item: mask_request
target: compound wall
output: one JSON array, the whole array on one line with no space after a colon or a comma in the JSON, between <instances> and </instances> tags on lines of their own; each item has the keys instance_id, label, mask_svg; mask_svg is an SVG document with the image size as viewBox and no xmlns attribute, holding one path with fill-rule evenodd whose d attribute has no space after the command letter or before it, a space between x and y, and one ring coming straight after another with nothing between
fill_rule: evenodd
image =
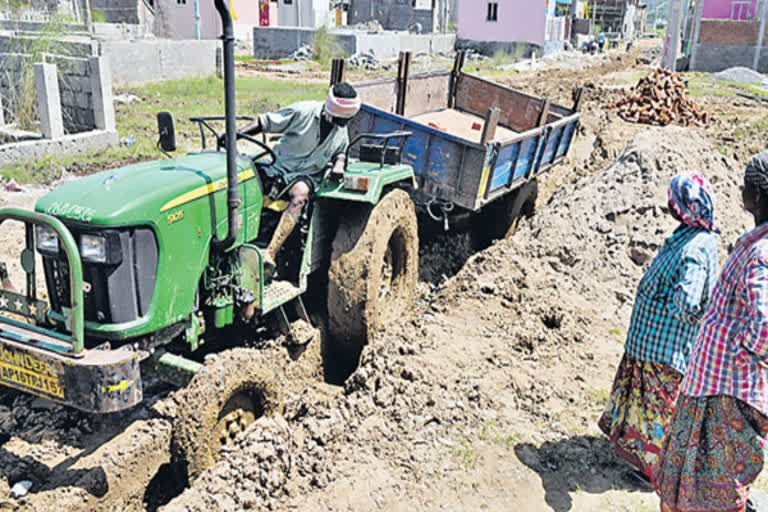
<instances>
[{"instance_id":1,"label":"compound wall","mask_svg":"<svg viewBox=\"0 0 768 512\"><path fill-rule=\"evenodd\" d=\"M446 53L452 51L455 43L455 34L412 34L405 32L368 32L344 30L332 31L341 52L351 55L372 50L378 58L394 58L402 51L433 54L441 52ZM286 58L303 45L312 45L315 37L315 30L296 27L256 27L253 32L254 50L254 57L258 59L277 59Z\"/></svg>"},{"instance_id":2,"label":"compound wall","mask_svg":"<svg viewBox=\"0 0 768 512\"><path fill-rule=\"evenodd\" d=\"M221 43L215 40L150 40L118 41L105 41L101 43L101 54L109 59L113 82L126 83L135 83L211 75L216 72L216 49Z\"/></svg>"},{"instance_id":3,"label":"compound wall","mask_svg":"<svg viewBox=\"0 0 768 512\"><path fill-rule=\"evenodd\" d=\"M698 41L692 48L691 65L692 69L697 71L716 72L735 66L741 66L752 68L760 29L760 20L745 21L710 19L701 19L700 24ZM764 73L768 72L768 29L763 39L758 66L758 71Z\"/></svg>"},{"instance_id":4,"label":"compound wall","mask_svg":"<svg viewBox=\"0 0 768 512\"><path fill-rule=\"evenodd\" d=\"M46 62L56 64L64 128L67 133L78 133L95 129L95 114L89 58L47 56ZM2 53L0 57L0 94L4 110L4 119L9 123L16 117L12 114L21 100L21 95L35 94L35 86L32 70L31 56L23 54ZM27 88L21 85L27 83ZM31 102L36 104L36 99Z\"/></svg>"}]
</instances>

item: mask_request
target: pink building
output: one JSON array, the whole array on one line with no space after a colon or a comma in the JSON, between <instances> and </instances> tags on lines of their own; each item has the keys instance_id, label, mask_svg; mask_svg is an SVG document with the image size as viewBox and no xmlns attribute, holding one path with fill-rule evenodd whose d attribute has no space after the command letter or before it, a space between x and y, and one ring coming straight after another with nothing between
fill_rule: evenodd
<instances>
[{"instance_id":1,"label":"pink building","mask_svg":"<svg viewBox=\"0 0 768 512\"><path fill-rule=\"evenodd\" d=\"M702 18L707 19L721 19L744 20L756 18L757 0L704 0Z\"/></svg>"},{"instance_id":2,"label":"pink building","mask_svg":"<svg viewBox=\"0 0 768 512\"><path fill-rule=\"evenodd\" d=\"M543 47L545 40L545 29L547 13L544 2L532 2L528 0L498 0L494 1L472 0L460 0L458 7L458 25L457 36L462 39L482 41L511 42L527 42Z\"/></svg>"},{"instance_id":3,"label":"pink building","mask_svg":"<svg viewBox=\"0 0 768 512\"><path fill-rule=\"evenodd\" d=\"M194 8L195 0L155 0L161 13L162 28L167 37L174 39L195 39L196 35ZM265 7L269 12L270 26L277 26L277 2L271 1L262 6L260 0L230 0L236 37L251 39L253 27L260 25L260 14L266 14L261 7ZM221 26L218 14L211 0L197 0L200 19L200 39L215 39L221 35Z\"/></svg>"},{"instance_id":4,"label":"pink building","mask_svg":"<svg viewBox=\"0 0 768 512\"><path fill-rule=\"evenodd\" d=\"M568 38L566 17L555 17L555 0L459 0L458 9L458 24L457 37L462 40L474 41L490 43L505 49L505 43L510 44L527 43L543 49L546 54Z\"/></svg>"}]
</instances>

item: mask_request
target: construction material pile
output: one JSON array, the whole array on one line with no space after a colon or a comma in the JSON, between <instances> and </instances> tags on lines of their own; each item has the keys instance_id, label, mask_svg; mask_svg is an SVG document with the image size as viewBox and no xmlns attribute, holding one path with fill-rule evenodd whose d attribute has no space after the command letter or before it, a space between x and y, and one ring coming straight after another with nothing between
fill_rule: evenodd
<instances>
[{"instance_id":1,"label":"construction material pile","mask_svg":"<svg viewBox=\"0 0 768 512\"><path fill-rule=\"evenodd\" d=\"M626 121L663 126L672 125L709 127L710 118L708 114L688 96L685 83L680 75L668 69L657 68L639 81L633 90L628 95L613 105L618 111L619 116Z\"/></svg>"},{"instance_id":2,"label":"construction material pile","mask_svg":"<svg viewBox=\"0 0 768 512\"><path fill-rule=\"evenodd\" d=\"M293 52L289 58L298 62L303 62L313 60L314 54L312 47L308 45L302 45L300 48Z\"/></svg>"},{"instance_id":3,"label":"construction material pile","mask_svg":"<svg viewBox=\"0 0 768 512\"><path fill-rule=\"evenodd\" d=\"M374 51L371 47L369 50L355 54L348 59L348 63L351 67L360 69L371 70L378 70L382 68L382 63L376 56Z\"/></svg>"}]
</instances>

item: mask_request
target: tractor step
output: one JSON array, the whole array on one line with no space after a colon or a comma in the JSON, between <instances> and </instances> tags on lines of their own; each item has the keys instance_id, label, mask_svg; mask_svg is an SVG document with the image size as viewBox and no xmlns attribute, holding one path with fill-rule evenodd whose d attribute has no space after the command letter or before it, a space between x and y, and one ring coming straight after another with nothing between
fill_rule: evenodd
<instances>
[{"instance_id":1,"label":"tractor step","mask_svg":"<svg viewBox=\"0 0 768 512\"><path fill-rule=\"evenodd\" d=\"M264 287L263 296L262 312L267 313L274 310L282 305L287 303L301 295L302 290L288 281L274 281Z\"/></svg>"}]
</instances>

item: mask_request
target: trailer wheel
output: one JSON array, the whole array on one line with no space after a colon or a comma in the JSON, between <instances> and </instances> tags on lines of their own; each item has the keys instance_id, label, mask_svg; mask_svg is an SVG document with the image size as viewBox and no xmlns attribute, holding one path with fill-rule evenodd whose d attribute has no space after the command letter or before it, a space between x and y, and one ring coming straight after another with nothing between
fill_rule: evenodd
<instances>
[{"instance_id":1,"label":"trailer wheel","mask_svg":"<svg viewBox=\"0 0 768 512\"><path fill-rule=\"evenodd\" d=\"M261 416L282 412L282 398L274 373L255 349L238 348L222 352L196 374L188 385L176 393L177 411L173 426L173 455L186 469L190 482L215 463L222 447L228 445L252 423Z\"/></svg>"},{"instance_id":2,"label":"trailer wheel","mask_svg":"<svg viewBox=\"0 0 768 512\"><path fill-rule=\"evenodd\" d=\"M340 221L339 227L333 242L328 287L328 326L337 356L346 364L356 364L363 346L367 344L374 332L384 327L400 316L412 302L418 275L418 242L417 221L413 204L408 193L402 190L396 189L386 194L374 207L355 208L347 211Z\"/></svg>"},{"instance_id":3,"label":"trailer wheel","mask_svg":"<svg viewBox=\"0 0 768 512\"><path fill-rule=\"evenodd\" d=\"M491 203L473 218L471 237L472 245L475 250L481 250L487 248L493 241L511 236L517 229L521 219L532 217L535 213L535 206L538 195L538 184L536 180L531 180L510 194Z\"/></svg>"}]
</instances>

